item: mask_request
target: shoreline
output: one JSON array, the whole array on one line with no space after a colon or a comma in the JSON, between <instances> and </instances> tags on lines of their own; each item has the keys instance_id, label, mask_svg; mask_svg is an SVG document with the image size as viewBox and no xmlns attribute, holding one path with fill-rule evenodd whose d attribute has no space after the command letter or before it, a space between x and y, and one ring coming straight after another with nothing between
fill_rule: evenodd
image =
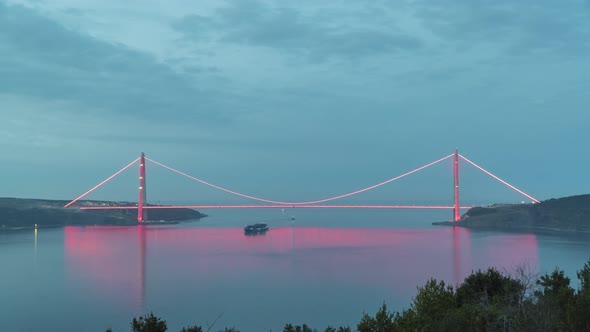
<instances>
[{"instance_id":1,"label":"shoreline","mask_svg":"<svg viewBox=\"0 0 590 332\"><path fill-rule=\"evenodd\" d=\"M6 233L21 232L33 230L38 229L50 229L61 228L71 226L79 227L96 226L107 226L111 227L116 226L126 227L133 226L147 226L170 225L174 225L183 223L196 222L203 218L198 219L179 221L147 221L143 223L116 223L111 224L107 223L103 224L62 224L46 225L28 226L8 227L0 228L0 234Z\"/></svg>"},{"instance_id":2,"label":"shoreline","mask_svg":"<svg viewBox=\"0 0 590 332\"><path fill-rule=\"evenodd\" d=\"M486 226L471 226L461 222L461 221L456 222L452 221L444 221L442 222L432 222L432 225L435 226L460 227L472 230L492 230L504 232L517 231L524 231L544 233L556 233L574 235L590 235L590 230L572 230L557 228L546 227L538 226L530 227L526 226L518 227L508 227Z\"/></svg>"}]
</instances>

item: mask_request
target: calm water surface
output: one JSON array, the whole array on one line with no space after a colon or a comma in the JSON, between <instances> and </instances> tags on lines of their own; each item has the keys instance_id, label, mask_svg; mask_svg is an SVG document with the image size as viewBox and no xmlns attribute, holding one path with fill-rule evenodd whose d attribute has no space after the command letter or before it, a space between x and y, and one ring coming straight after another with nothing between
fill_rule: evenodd
<instances>
[{"instance_id":1,"label":"calm water surface","mask_svg":"<svg viewBox=\"0 0 590 332\"><path fill-rule=\"evenodd\" d=\"M395 309L406 308L417 287L432 276L455 284L473 269L494 266L509 270L520 264L527 264L537 271L545 272L559 266L575 279L575 273L590 256L590 239L583 237L493 232L429 226L432 221L445 220L448 213L396 211L296 211L296 221L292 222L280 211L211 211L212 216L201 221L179 225L138 227L69 227L0 235L0 261L2 265L0 318L6 331L104 331L108 326L117 331L128 331L132 316L152 311L167 320L171 331L178 331L182 326L193 324L206 325L223 313L215 327L236 326L244 332L281 331L285 322L306 323L318 328L336 324L355 325L364 311L372 313L384 302ZM261 236L244 236L242 225L267 220L272 230Z\"/></svg>"}]
</instances>

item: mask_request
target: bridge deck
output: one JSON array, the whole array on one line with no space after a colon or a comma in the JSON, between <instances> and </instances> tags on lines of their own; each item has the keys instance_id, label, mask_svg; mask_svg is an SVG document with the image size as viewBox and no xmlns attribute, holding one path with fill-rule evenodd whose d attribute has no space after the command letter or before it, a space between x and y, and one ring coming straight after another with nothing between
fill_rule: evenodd
<instances>
[{"instance_id":1,"label":"bridge deck","mask_svg":"<svg viewBox=\"0 0 590 332\"><path fill-rule=\"evenodd\" d=\"M283 209L287 208L310 209L453 209L455 206L436 206L414 205L179 205L175 206L143 206L144 209ZM137 206L92 206L88 207L80 207L81 210L112 210L137 209ZM467 209L472 208L469 206L462 206L461 209Z\"/></svg>"}]
</instances>

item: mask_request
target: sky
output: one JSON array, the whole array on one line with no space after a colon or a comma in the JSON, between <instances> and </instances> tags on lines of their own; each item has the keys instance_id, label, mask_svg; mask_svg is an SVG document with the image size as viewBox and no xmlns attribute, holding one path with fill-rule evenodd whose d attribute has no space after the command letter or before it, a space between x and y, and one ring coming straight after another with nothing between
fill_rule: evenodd
<instances>
[{"instance_id":1,"label":"sky","mask_svg":"<svg viewBox=\"0 0 590 332\"><path fill-rule=\"evenodd\" d=\"M258 0L142 1L89 0L0 0L0 196L73 199L145 152L148 157L214 183L249 194L277 200L312 200L355 190L395 176L452 153L454 149L540 200L589 192L590 90L590 0L402 0L268 1ZM452 203L452 168L450 160L358 198L353 201L418 204ZM148 200L186 203L247 202L209 189L148 163ZM463 200L469 203L519 201L524 198L462 163L461 182ZM133 168L87 197L95 199L135 200L137 195L137 168Z\"/></svg>"}]
</instances>

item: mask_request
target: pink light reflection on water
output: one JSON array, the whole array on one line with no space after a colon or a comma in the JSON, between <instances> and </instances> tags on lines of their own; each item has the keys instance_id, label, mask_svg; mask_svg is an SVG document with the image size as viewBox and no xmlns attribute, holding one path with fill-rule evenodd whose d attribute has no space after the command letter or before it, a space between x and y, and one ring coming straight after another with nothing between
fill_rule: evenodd
<instances>
[{"instance_id":1,"label":"pink light reflection on water","mask_svg":"<svg viewBox=\"0 0 590 332\"><path fill-rule=\"evenodd\" d=\"M145 277L145 238L141 227L90 226L84 227L66 226L64 230L64 244L66 263L67 277L71 286L94 297L107 299L110 303L124 308L133 307L139 309L143 300L143 293Z\"/></svg>"},{"instance_id":2,"label":"pink light reflection on water","mask_svg":"<svg viewBox=\"0 0 590 332\"><path fill-rule=\"evenodd\" d=\"M94 296L116 303L137 314L145 309L147 301L152 309L160 302L174 301L176 297L202 296L217 286L227 293L216 293L217 298L231 300L238 292L258 297L263 292L270 308L283 302L283 295L300 296L308 300L327 301L324 294L333 294L369 302L354 304L362 307L358 311L367 310L384 301L406 305L415 292L415 288L431 277L442 279L455 284L474 269L492 265L508 269L524 261L536 266L538 258L536 236L528 234L505 234L481 235L462 228L390 229L291 227L273 228L264 236L245 236L240 228L185 228L173 226L97 227L65 227L65 250L67 273L71 280L85 288Z\"/></svg>"}]
</instances>

